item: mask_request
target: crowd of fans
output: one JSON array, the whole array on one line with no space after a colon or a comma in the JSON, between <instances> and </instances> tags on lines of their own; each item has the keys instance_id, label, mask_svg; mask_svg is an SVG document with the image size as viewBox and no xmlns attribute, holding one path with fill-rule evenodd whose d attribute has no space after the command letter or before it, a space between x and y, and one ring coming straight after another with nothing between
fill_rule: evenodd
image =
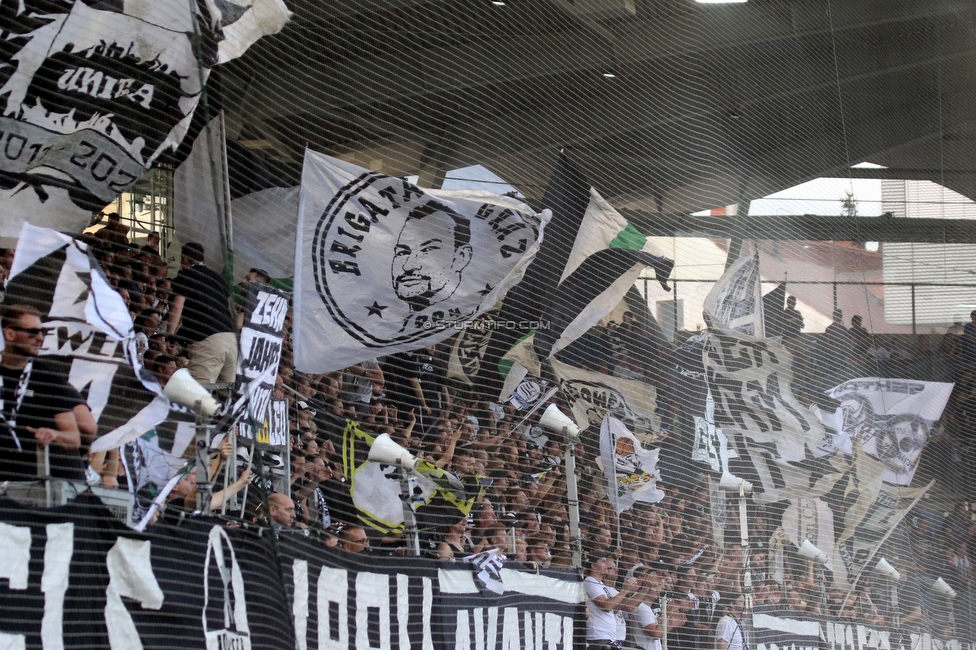
<instances>
[{"instance_id":1,"label":"crowd of fans","mask_svg":"<svg viewBox=\"0 0 976 650\"><path fill-rule=\"evenodd\" d=\"M219 486L221 473L235 468L226 488L211 496L215 510L232 497L247 492L245 518L280 530L304 529L349 552L407 552L403 535L385 533L363 525L353 504L340 454L343 432L350 421L373 437L384 433L417 456L454 475L464 487L467 503L462 509L441 507L432 518L419 513L423 554L448 562L495 548L510 559L538 567L571 568L573 561L563 443L555 437L539 439L514 402L497 404L447 374L450 343L366 361L332 373L305 374L294 371L289 315L273 398L289 402L291 455L267 459L270 470L252 472L250 458L235 458L227 441L216 441L210 473ZM896 606L884 579L867 573L852 593L826 588L822 568L799 557L787 541L784 554L776 554L782 508L749 505L749 543L745 553L738 537L737 510L730 505L724 518L716 518L706 480L697 473L663 479L666 496L659 504L638 503L618 517L608 501L593 432L576 445L582 544L593 646L623 643L656 650L661 634L661 599L667 596L668 647L737 650L733 622L744 606L743 593L752 593L756 611L791 611L795 617L820 615L913 631L924 629L944 637L968 630L930 595L929 583L940 574L969 599L973 575L970 557L976 527L964 503L948 517L915 517L905 546L886 546L889 558L898 556L903 574ZM158 235L141 247L129 244L125 227L115 220L87 239L108 280L130 307L142 362L164 385L177 369L186 367L201 383L230 382L237 352L225 344L239 326L248 282L269 282L268 273L255 268L234 288L205 266L202 247L185 245L180 271L173 279L158 250ZM658 388L660 413L673 413L667 390L667 343L645 330L628 311L621 323L593 329L563 355L566 362L616 376L644 380ZM976 378L964 372L935 442L961 461L967 457L969 441L959 431L967 429L976 393ZM861 332L859 317L849 331L835 313L836 327L815 344L824 347L845 346L855 358L868 360L875 340ZM108 487L126 485L116 453L90 456L89 479ZM196 472L189 472L170 494L164 518L196 510ZM976 348L975 326L949 340L941 354ZM785 309L786 339L798 339L803 320L792 301ZM813 355L816 349L793 341L794 350ZM13 252L4 250L0 263L9 270ZM752 584L743 583L747 563ZM800 381L797 391L814 390Z\"/></svg>"}]
</instances>

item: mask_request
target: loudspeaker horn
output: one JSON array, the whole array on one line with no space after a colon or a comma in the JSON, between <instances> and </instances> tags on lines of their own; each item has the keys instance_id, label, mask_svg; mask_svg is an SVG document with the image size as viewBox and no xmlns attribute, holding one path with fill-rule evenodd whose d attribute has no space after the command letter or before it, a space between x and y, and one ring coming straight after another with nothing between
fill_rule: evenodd
<instances>
[{"instance_id":1,"label":"loudspeaker horn","mask_svg":"<svg viewBox=\"0 0 976 650\"><path fill-rule=\"evenodd\" d=\"M723 490L730 490L739 491L741 487L745 493L751 493L753 489L752 483L725 471L722 476L718 487Z\"/></svg>"},{"instance_id":2,"label":"loudspeaker horn","mask_svg":"<svg viewBox=\"0 0 976 650\"><path fill-rule=\"evenodd\" d=\"M395 465L399 459L402 467L409 471L414 469L418 460L408 451L400 445L393 441L389 435L385 433L375 437L368 454L368 460L372 462Z\"/></svg>"},{"instance_id":3,"label":"loudspeaker horn","mask_svg":"<svg viewBox=\"0 0 976 650\"><path fill-rule=\"evenodd\" d=\"M875 566L875 571L891 578L897 581L901 579L900 573L889 563L887 562L886 558L882 557Z\"/></svg>"},{"instance_id":4,"label":"loudspeaker horn","mask_svg":"<svg viewBox=\"0 0 976 650\"><path fill-rule=\"evenodd\" d=\"M827 556L815 546L807 539L805 539L800 546L798 553L800 557L823 564L827 561Z\"/></svg>"},{"instance_id":5,"label":"loudspeaker horn","mask_svg":"<svg viewBox=\"0 0 976 650\"><path fill-rule=\"evenodd\" d=\"M194 379L186 368L182 368L173 373L163 390L163 395L172 401L191 409L196 409L196 402L200 402L201 413L206 417L210 417L217 413L220 407L219 403L213 398L207 389Z\"/></svg>"},{"instance_id":6,"label":"loudspeaker horn","mask_svg":"<svg viewBox=\"0 0 976 650\"><path fill-rule=\"evenodd\" d=\"M952 599L955 599L957 594L954 589L945 582L941 576L933 583L932 587L935 591L944 595Z\"/></svg>"},{"instance_id":7,"label":"loudspeaker horn","mask_svg":"<svg viewBox=\"0 0 976 650\"><path fill-rule=\"evenodd\" d=\"M555 431L565 431L570 438L576 438L580 435L580 430L573 420L562 413L556 404L550 404L544 412L539 421L539 425L547 429Z\"/></svg>"}]
</instances>

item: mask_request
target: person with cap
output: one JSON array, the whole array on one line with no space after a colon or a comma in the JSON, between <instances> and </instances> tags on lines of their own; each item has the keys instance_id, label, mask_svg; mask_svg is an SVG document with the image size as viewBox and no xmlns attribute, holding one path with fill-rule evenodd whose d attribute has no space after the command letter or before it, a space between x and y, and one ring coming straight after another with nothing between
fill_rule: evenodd
<instances>
[{"instance_id":1,"label":"person with cap","mask_svg":"<svg viewBox=\"0 0 976 650\"><path fill-rule=\"evenodd\" d=\"M634 577L625 579L620 592L611 586L615 581L617 573L616 562L609 556L591 556L585 563L586 575L584 582L587 612L586 631L586 647L591 650L613 650L621 648L626 636L626 624L625 613L633 610L637 604L633 597L639 592L640 582Z\"/></svg>"}]
</instances>

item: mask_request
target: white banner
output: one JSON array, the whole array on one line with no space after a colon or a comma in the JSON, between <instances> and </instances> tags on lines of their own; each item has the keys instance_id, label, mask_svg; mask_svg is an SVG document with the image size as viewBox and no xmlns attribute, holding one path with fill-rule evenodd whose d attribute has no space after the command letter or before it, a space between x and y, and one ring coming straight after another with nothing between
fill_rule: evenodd
<instances>
[{"instance_id":1,"label":"white banner","mask_svg":"<svg viewBox=\"0 0 976 650\"><path fill-rule=\"evenodd\" d=\"M295 366L300 371L323 372L344 368L359 361L434 344L451 336L464 324L494 306L521 277L538 250L548 215L523 213L488 202L433 197L402 179L387 176L307 150L302 183L296 251L295 300Z\"/></svg>"},{"instance_id":2,"label":"white banner","mask_svg":"<svg viewBox=\"0 0 976 650\"><path fill-rule=\"evenodd\" d=\"M641 444L622 422L607 415L602 422L600 442L601 458L607 483L608 496L618 515L632 507L635 502L659 503L666 495L656 484L662 479L657 467L659 449L645 450Z\"/></svg>"},{"instance_id":3,"label":"white banner","mask_svg":"<svg viewBox=\"0 0 976 650\"><path fill-rule=\"evenodd\" d=\"M933 424L940 419L953 389L954 384L902 379L872 378L851 379L829 391L828 395L842 404L835 413L820 414L826 426L837 432L827 445L850 454L852 442L859 442L867 454L883 463L884 469L882 476L884 482L897 485L910 485L923 450L931 436Z\"/></svg>"},{"instance_id":4,"label":"white banner","mask_svg":"<svg viewBox=\"0 0 976 650\"><path fill-rule=\"evenodd\" d=\"M622 421L646 443L655 443L663 438L659 417L656 413L656 387L635 380L620 378L571 366L558 361L554 357L549 360L554 373L560 384L560 389L571 406L577 425L584 429L591 424L601 424L606 414Z\"/></svg>"},{"instance_id":5,"label":"white banner","mask_svg":"<svg viewBox=\"0 0 976 650\"><path fill-rule=\"evenodd\" d=\"M702 307L712 326L716 325L759 338L765 337L764 328L763 309L758 256L741 257L727 270L707 295Z\"/></svg>"}]
</instances>

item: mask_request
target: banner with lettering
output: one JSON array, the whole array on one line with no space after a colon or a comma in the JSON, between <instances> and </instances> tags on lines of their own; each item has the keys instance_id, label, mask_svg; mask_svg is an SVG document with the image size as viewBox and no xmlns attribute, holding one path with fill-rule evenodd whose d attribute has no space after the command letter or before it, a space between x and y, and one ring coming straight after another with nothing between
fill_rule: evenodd
<instances>
[{"instance_id":1,"label":"banner with lettering","mask_svg":"<svg viewBox=\"0 0 976 650\"><path fill-rule=\"evenodd\" d=\"M708 330L704 345L704 363L709 395L714 399L714 426L721 429L739 458L731 464L733 473L757 484L756 501L764 504L794 497L809 497L822 495L829 491L847 468L838 455L824 455L819 449L826 435L824 428L813 412L799 404L792 392L792 354L775 340L764 340L719 326L714 326Z\"/></svg>"},{"instance_id":2,"label":"banner with lettering","mask_svg":"<svg viewBox=\"0 0 976 650\"><path fill-rule=\"evenodd\" d=\"M434 196L400 178L383 175L319 153L306 151L303 171L295 263L295 370L318 373L340 369L367 359L425 347L445 340L492 307L519 281L538 250L549 214L524 213L500 204L498 200L453 198Z\"/></svg>"},{"instance_id":3,"label":"banner with lettering","mask_svg":"<svg viewBox=\"0 0 976 650\"><path fill-rule=\"evenodd\" d=\"M286 318L289 306L289 299L286 293L263 284L253 283L248 286L243 326L240 334L237 377L237 400L234 410L245 409L239 428L239 434L243 439L256 440L262 444L270 444L268 438L272 426L270 404L280 363Z\"/></svg>"},{"instance_id":4,"label":"banner with lettering","mask_svg":"<svg viewBox=\"0 0 976 650\"><path fill-rule=\"evenodd\" d=\"M0 146L6 154L0 158L0 236L15 237L23 219L30 218L53 228L80 232L93 211L100 210L135 183L165 151L176 148L186 134L212 67L238 57L263 35L279 32L291 14L280 0L239 0L215 3L178 0L134 0L106 2L22 0L0 13L0 26L5 44L0 57L0 94L5 102L0 124Z\"/></svg>"},{"instance_id":5,"label":"banner with lettering","mask_svg":"<svg viewBox=\"0 0 976 650\"><path fill-rule=\"evenodd\" d=\"M542 637L553 650L572 650L574 623L583 620L581 582L572 572L502 568L503 594L489 598L475 588L475 569L466 564L448 568L436 561L375 553L355 554L325 546L323 541L297 531L280 530L276 541L264 530L228 528L215 519L187 518L180 525L156 524L145 534L136 534L114 519L94 496L84 495L61 509L41 511L0 498L0 544L4 549L0 595L0 641L7 648L72 648L224 650L336 648L354 650L374 648L446 650L463 647L493 650L522 646L521 639Z\"/></svg>"}]
</instances>

